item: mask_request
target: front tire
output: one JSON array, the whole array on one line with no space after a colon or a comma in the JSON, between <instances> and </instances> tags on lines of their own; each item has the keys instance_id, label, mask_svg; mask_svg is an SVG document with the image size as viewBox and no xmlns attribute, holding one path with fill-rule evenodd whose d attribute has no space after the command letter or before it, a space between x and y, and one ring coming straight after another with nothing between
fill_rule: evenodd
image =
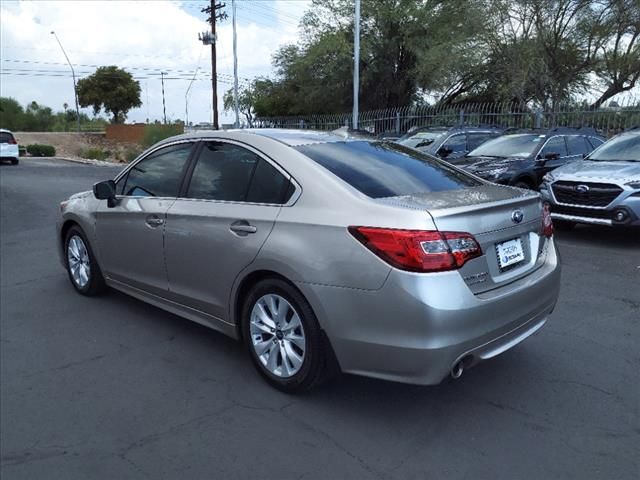
<instances>
[{"instance_id":1,"label":"front tire","mask_svg":"<svg viewBox=\"0 0 640 480\"><path fill-rule=\"evenodd\" d=\"M286 393L296 393L308 390L321 383L326 378L327 364L327 357L321 329L310 306L300 292L283 280L273 278L261 281L254 286L245 299L241 317L243 338L255 367L272 386Z\"/></svg>"},{"instance_id":2,"label":"front tire","mask_svg":"<svg viewBox=\"0 0 640 480\"><path fill-rule=\"evenodd\" d=\"M65 257L68 276L72 284L78 293L87 296L93 296L99 294L106 288L103 276L88 242L85 235L79 227L73 225L67 233L65 241Z\"/></svg>"}]
</instances>

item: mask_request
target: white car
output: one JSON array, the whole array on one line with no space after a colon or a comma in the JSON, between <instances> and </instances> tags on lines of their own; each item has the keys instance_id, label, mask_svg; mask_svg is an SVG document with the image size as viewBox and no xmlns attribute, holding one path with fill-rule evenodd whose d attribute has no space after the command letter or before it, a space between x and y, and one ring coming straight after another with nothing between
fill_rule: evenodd
<instances>
[{"instance_id":1,"label":"white car","mask_svg":"<svg viewBox=\"0 0 640 480\"><path fill-rule=\"evenodd\" d=\"M0 160L10 160L12 164L16 165L19 161L19 147L14 135L10 130L0 129Z\"/></svg>"}]
</instances>

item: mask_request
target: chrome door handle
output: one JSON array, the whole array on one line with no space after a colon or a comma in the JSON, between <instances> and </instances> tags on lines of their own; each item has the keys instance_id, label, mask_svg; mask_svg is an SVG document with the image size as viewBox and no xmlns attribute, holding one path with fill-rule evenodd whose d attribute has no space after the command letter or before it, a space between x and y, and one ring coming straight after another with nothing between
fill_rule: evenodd
<instances>
[{"instance_id":1,"label":"chrome door handle","mask_svg":"<svg viewBox=\"0 0 640 480\"><path fill-rule=\"evenodd\" d=\"M151 215L147 217L145 221L147 225L153 228L157 227L163 224L164 224L164 220L161 218L155 215Z\"/></svg>"},{"instance_id":2,"label":"chrome door handle","mask_svg":"<svg viewBox=\"0 0 640 480\"><path fill-rule=\"evenodd\" d=\"M238 221L231 224L230 229L233 232L241 236L245 236L249 234L257 233L257 227L254 226L245 221Z\"/></svg>"}]
</instances>

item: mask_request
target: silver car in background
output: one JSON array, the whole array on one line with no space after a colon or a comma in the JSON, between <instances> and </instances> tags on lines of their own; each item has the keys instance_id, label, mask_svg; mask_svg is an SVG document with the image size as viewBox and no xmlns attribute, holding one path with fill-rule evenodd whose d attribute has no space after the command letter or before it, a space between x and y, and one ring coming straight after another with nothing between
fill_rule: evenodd
<instances>
[{"instance_id":1,"label":"silver car in background","mask_svg":"<svg viewBox=\"0 0 640 480\"><path fill-rule=\"evenodd\" d=\"M572 162L545 175L540 191L544 199L551 204L551 215L559 228L573 228L576 223L615 226L640 226L640 129L634 129L618 135L595 150L583 160Z\"/></svg>"},{"instance_id":2,"label":"silver car in background","mask_svg":"<svg viewBox=\"0 0 640 480\"><path fill-rule=\"evenodd\" d=\"M243 341L258 371L275 387L292 393L317 385L336 366L344 372L415 384L437 384L450 374L458 378L466 368L506 351L541 328L554 308L559 294L560 267L550 218L537 193L488 183L430 156L401 145L322 132L260 129L244 131L212 131L173 137L150 148L114 179L96 184L92 192L77 193L62 203L58 231L59 252L72 284L80 294L95 295L106 285Z\"/></svg>"}]
</instances>

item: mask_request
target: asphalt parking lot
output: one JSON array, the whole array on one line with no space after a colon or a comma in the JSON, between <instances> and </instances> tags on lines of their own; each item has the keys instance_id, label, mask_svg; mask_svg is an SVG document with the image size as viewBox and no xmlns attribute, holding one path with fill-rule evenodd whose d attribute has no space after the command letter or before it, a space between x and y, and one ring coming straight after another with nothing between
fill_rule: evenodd
<instances>
[{"instance_id":1,"label":"asphalt parking lot","mask_svg":"<svg viewBox=\"0 0 640 480\"><path fill-rule=\"evenodd\" d=\"M260 379L240 345L224 336L116 292L92 299L75 294L55 254L54 226L60 200L114 174L118 169L52 160L22 159L20 166L0 165L1 294L0 301L0 476L4 479L144 478L383 479L505 478L520 479L637 479L640 473L640 232L584 227L557 234L564 268L560 301L549 323L533 337L516 348L465 373L461 379L433 387L408 386L344 375L308 395L291 397L275 391Z\"/></svg>"}]
</instances>

